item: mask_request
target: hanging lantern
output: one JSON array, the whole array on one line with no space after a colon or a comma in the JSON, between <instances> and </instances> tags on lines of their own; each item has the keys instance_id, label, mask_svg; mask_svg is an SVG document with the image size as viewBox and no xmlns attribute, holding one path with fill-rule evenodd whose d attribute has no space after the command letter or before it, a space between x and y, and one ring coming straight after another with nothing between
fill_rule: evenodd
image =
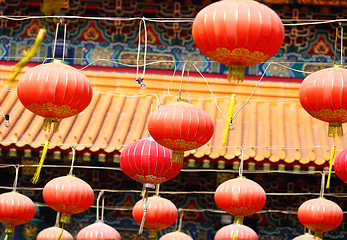
<instances>
[{"instance_id":1,"label":"hanging lantern","mask_svg":"<svg viewBox=\"0 0 347 240\"><path fill-rule=\"evenodd\" d=\"M314 240L314 236L310 234L307 233L305 234L294 238L293 240Z\"/></svg>"},{"instance_id":2,"label":"hanging lantern","mask_svg":"<svg viewBox=\"0 0 347 240\"><path fill-rule=\"evenodd\" d=\"M237 224L233 224L222 227L220 230L218 230L215 236L214 240L258 240L258 236L254 230L246 226Z\"/></svg>"},{"instance_id":3,"label":"hanging lantern","mask_svg":"<svg viewBox=\"0 0 347 240\"><path fill-rule=\"evenodd\" d=\"M124 173L136 181L140 182L144 184L153 184L153 185L162 183L174 177L181 171L182 167L182 162L175 162L171 164L171 159L172 151L169 149L162 146L155 141L151 137L149 138L143 139L130 144L123 150L120 156L120 166Z\"/></svg>"},{"instance_id":4,"label":"hanging lantern","mask_svg":"<svg viewBox=\"0 0 347 240\"><path fill-rule=\"evenodd\" d=\"M158 240L193 240L193 238L192 238L188 235L184 233L176 231L177 232L172 232L164 235Z\"/></svg>"},{"instance_id":5,"label":"hanging lantern","mask_svg":"<svg viewBox=\"0 0 347 240\"><path fill-rule=\"evenodd\" d=\"M211 4L201 10L195 18L192 29L193 40L202 53L213 60L229 66L229 74L228 79L240 80L242 81L244 77L245 67L263 62L271 58L280 48L284 40L284 28L280 17L271 9L265 5L252 0L223 0Z\"/></svg>"},{"instance_id":6,"label":"hanging lantern","mask_svg":"<svg viewBox=\"0 0 347 240\"><path fill-rule=\"evenodd\" d=\"M266 200L266 194L263 188L257 183L244 177L240 177L233 179L229 180L219 185L215 193L215 201L218 206L224 211L232 215L237 216L235 220L242 222L244 216L251 215L261 210L265 204Z\"/></svg>"},{"instance_id":7,"label":"hanging lantern","mask_svg":"<svg viewBox=\"0 0 347 240\"><path fill-rule=\"evenodd\" d=\"M347 148L340 153L338 155L335 159L334 162L334 169L336 174L340 179L346 183L347 183Z\"/></svg>"},{"instance_id":8,"label":"hanging lantern","mask_svg":"<svg viewBox=\"0 0 347 240\"><path fill-rule=\"evenodd\" d=\"M61 233L62 230L63 229L55 226L54 227L50 227L43 230L38 234L36 240L56 240L59 234L61 234L60 240L73 240L73 236L67 231L65 230Z\"/></svg>"},{"instance_id":9,"label":"hanging lantern","mask_svg":"<svg viewBox=\"0 0 347 240\"><path fill-rule=\"evenodd\" d=\"M172 157L172 161L182 163L184 156L184 151L195 149L200 147L207 143L212 137L214 129L212 120L208 114L203 110L191 104L181 101L169 104L168 104L161 107L152 113L148 121L148 130L153 139L163 146L173 150Z\"/></svg>"},{"instance_id":10,"label":"hanging lantern","mask_svg":"<svg viewBox=\"0 0 347 240\"><path fill-rule=\"evenodd\" d=\"M302 225L311 230L315 232L315 238L322 239L323 233L334 229L338 227L341 223L343 219L343 213L341 208L335 203L329 200L320 197L320 198L308 200L301 205L298 210L298 218Z\"/></svg>"},{"instance_id":11,"label":"hanging lantern","mask_svg":"<svg viewBox=\"0 0 347 240\"><path fill-rule=\"evenodd\" d=\"M15 226L23 224L31 220L35 214L35 206L32 200L26 196L17 192L13 191L12 192L4 193L0 195L0 222L1 222L7 225L5 231L6 235L5 239L7 239L9 234L14 232Z\"/></svg>"},{"instance_id":12,"label":"hanging lantern","mask_svg":"<svg viewBox=\"0 0 347 240\"><path fill-rule=\"evenodd\" d=\"M24 106L26 108L35 114L44 117L43 128L49 132L52 127L55 133L58 129L59 123L61 119L76 115L85 109L91 101L92 97L92 90L90 82L84 74L76 69L63 63L53 62L54 63L43 64L36 66L25 72L19 80L17 87L18 98ZM37 182L40 174L41 168L44 162L45 156L47 152L49 142L48 133L46 143L43 149L43 153L36 171L32 180L33 184Z\"/></svg>"},{"instance_id":13,"label":"hanging lantern","mask_svg":"<svg viewBox=\"0 0 347 240\"><path fill-rule=\"evenodd\" d=\"M176 220L178 216L178 212L176 207L171 201L161 197L157 196L148 197L147 204L147 208L145 208L145 199L139 201L134 205L132 213L134 218L137 223L141 224L143 217L144 213L146 212L145 218L144 227L153 230L160 230L168 227L172 225Z\"/></svg>"},{"instance_id":14,"label":"hanging lantern","mask_svg":"<svg viewBox=\"0 0 347 240\"><path fill-rule=\"evenodd\" d=\"M53 63L43 64L36 66L25 72L19 80L17 87L17 92L19 99L24 106L26 108L36 114L45 118L44 123L44 128L49 130L52 124L54 124L54 130L57 131L60 119L67 118L76 115L85 109L91 101L92 97L92 88L90 83L86 76L80 71L63 63L55 62Z\"/></svg>"},{"instance_id":15,"label":"hanging lantern","mask_svg":"<svg viewBox=\"0 0 347 240\"><path fill-rule=\"evenodd\" d=\"M320 70L311 74L304 79L300 86L299 95L300 102L303 108L313 117L329 123L328 135L332 137L336 135L343 136L343 130L341 124L347 122L347 92L343 90L347 87L347 69L336 66L336 67Z\"/></svg>"},{"instance_id":16,"label":"hanging lantern","mask_svg":"<svg viewBox=\"0 0 347 240\"><path fill-rule=\"evenodd\" d=\"M82 180L72 175L68 175L53 179L47 183L43 189L43 197L45 202L53 209L61 213L60 222L69 223L71 215L74 214L80 213L86 210L93 204L94 198L94 193L92 189L89 184Z\"/></svg>"},{"instance_id":17,"label":"hanging lantern","mask_svg":"<svg viewBox=\"0 0 347 240\"><path fill-rule=\"evenodd\" d=\"M79 240L119 240L122 238L121 237L117 230L101 221L96 221L95 223L88 226L80 230L77 235L76 239Z\"/></svg>"}]
</instances>

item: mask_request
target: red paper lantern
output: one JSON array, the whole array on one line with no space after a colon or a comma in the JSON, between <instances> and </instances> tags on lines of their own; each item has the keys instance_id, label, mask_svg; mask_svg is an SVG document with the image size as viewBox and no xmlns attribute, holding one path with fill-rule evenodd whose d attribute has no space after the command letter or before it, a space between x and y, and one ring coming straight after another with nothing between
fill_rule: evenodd
<instances>
[{"instance_id":1,"label":"red paper lantern","mask_svg":"<svg viewBox=\"0 0 347 240\"><path fill-rule=\"evenodd\" d=\"M135 180L144 184L148 183L151 184L159 184L171 179L177 175L181 171L183 163L181 162L173 162L171 165L171 159L172 151L169 149L162 146L155 141L151 138L147 138L135 142L128 145L122 152L120 156L120 166L125 174Z\"/></svg>"},{"instance_id":2,"label":"red paper lantern","mask_svg":"<svg viewBox=\"0 0 347 240\"><path fill-rule=\"evenodd\" d=\"M158 240L193 240L193 238L192 238L188 235L184 233L180 232L176 231L178 232L172 232L164 235Z\"/></svg>"},{"instance_id":3,"label":"red paper lantern","mask_svg":"<svg viewBox=\"0 0 347 240\"><path fill-rule=\"evenodd\" d=\"M258 236L254 230L246 226L237 224L233 224L222 227L220 230L218 230L215 236L214 240L258 240Z\"/></svg>"},{"instance_id":4,"label":"red paper lantern","mask_svg":"<svg viewBox=\"0 0 347 240\"><path fill-rule=\"evenodd\" d=\"M46 129L50 129L51 122L55 125L54 129L57 130L60 119L70 117L76 115L85 109L91 101L92 97L92 88L90 83L86 76L80 71L72 67L62 63L54 62L55 63L42 64L32 68L23 74L18 83L17 88L17 92L19 99L24 106L32 112L45 118L44 127Z\"/></svg>"},{"instance_id":5,"label":"red paper lantern","mask_svg":"<svg viewBox=\"0 0 347 240\"><path fill-rule=\"evenodd\" d=\"M214 131L213 122L209 115L204 110L185 102L177 102L165 105L153 112L148 121L148 130L153 139L163 146L173 150L172 157L173 161L183 162L184 152L190 150L198 148L202 146L208 142L212 136Z\"/></svg>"},{"instance_id":6,"label":"red paper lantern","mask_svg":"<svg viewBox=\"0 0 347 240\"><path fill-rule=\"evenodd\" d=\"M340 153L338 155L335 159L334 162L334 169L336 174L340 179L346 183L347 183L347 148Z\"/></svg>"},{"instance_id":7,"label":"red paper lantern","mask_svg":"<svg viewBox=\"0 0 347 240\"><path fill-rule=\"evenodd\" d=\"M35 214L35 206L32 200L26 196L17 192L12 192L4 193L0 195L0 222L1 222L7 225L7 227L5 231L6 235L14 232L15 226L23 224L31 220Z\"/></svg>"},{"instance_id":8,"label":"red paper lantern","mask_svg":"<svg viewBox=\"0 0 347 240\"><path fill-rule=\"evenodd\" d=\"M306 234L308 233L305 234L294 238L293 240L314 240L314 236L310 234Z\"/></svg>"},{"instance_id":9,"label":"red paper lantern","mask_svg":"<svg viewBox=\"0 0 347 240\"><path fill-rule=\"evenodd\" d=\"M244 177L239 177L234 179L229 180L219 185L215 193L215 201L218 206L224 211L235 216L247 216L255 213L261 210L265 204L266 200L266 194L263 188L257 183Z\"/></svg>"},{"instance_id":10,"label":"red paper lantern","mask_svg":"<svg viewBox=\"0 0 347 240\"><path fill-rule=\"evenodd\" d=\"M76 239L79 240L119 240L122 238L121 237L117 230L101 221L98 221L80 230L77 235Z\"/></svg>"},{"instance_id":11,"label":"red paper lantern","mask_svg":"<svg viewBox=\"0 0 347 240\"><path fill-rule=\"evenodd\" d=\"M171 201L161 197L157 196L148 197L147 204L147 212L144 224L144 227L153 230L160 230L168 227L172 225L176 220L178 216L178 212L176 207ZM141 224L144 212L145 212L145 201L144 199L137 202L133 208L132 214L134 218L137 223Z\"/></svg>"},{"instance_id":12,"label":"red paper lantern","mask_svg":"<svg viewBox=\"0 0 347 240\"><path fill-rule=\"evenodd\" d=\"M80 213L88 209L92 204L94 200L94 193L92 189L89 184L82 180L72 175L68 175L53 179L46 184L43 190L43 197L45 202L53 209L61 213L60 221L63 222L69 223L71 215L74 214Z\"/></svg>"},{"instance_id":13,"label":"red paper lantern","mask_svg":"<svg viewBox=\"0 0 347 240\"><path fill-rule=\"evenodd\" d=\"M333 136L337 135L342 136L343 132L341 124L347 122L347 69L339 67L334 67L317 71L306 77L301 84L299 91L299 97L302 107L313 117L326 122L329 122L329 128L328 135Z\"/></svg>"},{"instance_id":14,"label":"red paper lantern","mask_svg":"<svg viewBox=\"0 0 347 240\"><path fill-rule=\"evenodd\" d=\"M298 212L298 217L300 222L306 227L311 230L316 232L314 237L322 238L322 233L332 230L338 227L341 223L343 219L343 213L341 208L335 203L329 200L322 198L318 198L316 199L312 199L305 202L299 207Z\"/></svg>"},{"instance_id":15,"label":"red paper lantern","mask_svg":"<svg viewBox=\"0 0 347 240\"><path fill-rule=\"evenodd\" d=\"M57 227L53 226L55 227L50 227L43 230L38 234L36 240L56 240L59 234L61 233L62 229L62 228ZM60 240L73 240L73 237L68 231L64 230L63 231L61 235Z\"/></svg>"},{"instance_id":16,"label":"red paper lantern","mask_svg":"<svg viewBox=\"0 0 347 240\"><path fill-rule=\"evenodd\" d=\"M231 78L239 80L243 80L245 67L263 62L267 60L277 53L284 40L284 28L280 17L271 9L265 5L251 0L225 0L213 3L202 9L196 16L193 24L192 33L194 41L196 45L204 55L229 67L229 73Z\"/></svg>"}]
</instances>

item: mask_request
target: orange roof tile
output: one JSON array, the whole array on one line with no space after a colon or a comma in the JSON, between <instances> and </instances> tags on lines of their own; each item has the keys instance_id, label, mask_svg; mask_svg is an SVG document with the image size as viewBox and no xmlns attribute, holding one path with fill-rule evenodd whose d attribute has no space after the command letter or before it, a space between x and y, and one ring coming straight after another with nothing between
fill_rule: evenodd
<instances>
[{"instance_id":1,"label":"orange roof tile","mask_svg":"<svg viewBox=\"0 0 347 240\"><path fill-rule=\"evenodd\" d=\"M236 94L237 100L234 113L243 105L255 86L255 81L246 81L237 85L228 83L224 78L206 78L216 98L214 99L204 80L199 77L189 77L189 93L190 103L205 109L215 122L215 132L213 137L204 147L184 153L186 157L218 159L219 160L229 160L240 157L244 148L244 160L252 159L258 163L265 160L275 163L324 165L329 161L329 149L333 141L327 137L327 124L310 117L302 108L298 100L298 91L300 84L296 83L270 82L262 82L249 103L238 113L233 122L234 130L230 131L226 147L221 146L226 122L223 117L227 115L231 92ZM144 82L148 85L147 90L141 90L135 80L135 74L109 71L83 71L91 81L94 92L93 99L89 107L77 116L62 120L58 132L50 135L49 149L58 148L65 150L75 145L77 151L104 152L117 154L122 151L123 147L136 140L146 137L148 133L146 122L152 110L156 108L159 100L164 104L176 100L178 96L168 96L168 86L171 94L177 94L181 84L181 77L174 77L167 75L146 74ZM0 116L0 143L4 148L13 144L18 147L29 146L33 148L39 148L46 141L47 133L42 129L43 119L27 110L19 103L14 85L10 89L3 86L0 95L0 105L4 114L12 113L10 119L11 125L8 129L4 125L4 117ZM339 151L344 148L347 137L334 139ZM4 80L10 75L10 66L1 66ZM182 87L186 88L186 78ZM217 109L216 102L223 114ZM186 89L181 96L186 96Z\"/></svg>"}]
</instances>

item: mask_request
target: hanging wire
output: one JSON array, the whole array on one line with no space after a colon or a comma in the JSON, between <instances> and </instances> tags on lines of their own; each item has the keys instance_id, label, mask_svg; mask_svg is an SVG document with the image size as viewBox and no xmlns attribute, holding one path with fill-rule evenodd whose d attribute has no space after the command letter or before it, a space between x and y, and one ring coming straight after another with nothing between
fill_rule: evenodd
<instances>
[{"instance_id":1,"label":"hanging wire","mask_svg":"<svg viewBox=\"0 0 347 240\"><path fill-rule=\"evenodd\" d=\"M70 169L69 174L72 175L73 170L74 166L75 156L75 147L73 146L71 146L72 152L72 157Z\"/></svg>"},{"instance_id":2,"label":"hanging wire","mask_svg":"<svg viewBox=\"0 0 347 240\"><path fill-rule=\"evenodd\" d=\"M321 179L321 187L319 196L322 197L324 197L325 185L325 177L326 173L325 170L322 174Z\"/></svg>"},{"instance_id":3,"label":"hanging wire","mask_svg":"<svg viewBox=\"0 0 347 240\"><path fill-rule=\"evenodd\" d=\"M60 212L57 212L55 224L54 226L59 228L59 222L60 216Z\"/></svg>"},{"instance_id":4,"label":"hanging wire","mask_svg":"<svg viewBox=\"0 0 347 240\"><path fill-rule=\"evenodd\" d=\"M243 176L243 172L244 158L244 147L242 147L240 148L241 152L241 156L239 170L239 177L242 177Z\"/></svg>"},{"instance_id":5,"label":"hanging wire","mask_svg":"<svg viewBox=\"0 0 347 240\"><path fill-rule=\"evenodd\" d=\"M100 210L99 205L101 196L105 195L104 194L104 190L101 190L98 195L96 203L96 221L99 221L99 215L100 217L99 212L99 208ZM104 213L100 214L103 215L103 214Z\"/></svg>"},{"instance_id":6,"label":"hanging wire","mask_svg":"<svg viewBox=\"0 0 347 240\"><path fill-rule=\"evenodd\" d=\"M64 27L64 31L63 46L63 50L62 61L64 62L65 55L66 41L66 35L67 29L67 25L65 22Z\"/></svg>"},{"instance_id":7,"label":"hanging wire","mask_svg":"<svg viewBox=\"0 0 347 240\"><path fill-rule=\"evenodd\" d=\"M61 21L56 24L56 28L54 42L52 56L53 61L55 57L56 46L58 34L58 31L60 22L62 22L62 20L59 20Z\"/></svg>"},{"instance_id":8,"label":"hanging wire","mask_svg":"<svg viewBox=\"0 0 347 240\"><path fill-rule=\"evenodd\" d=\"M18 164L19 165L15 165L15 177L13 185L13 190L15 193L17 189L18 177L19 173L19 169L20 165Z\"/></svg>"},{"instance_id":9,"label":"hanging wire","mask_svg":"<svg viewBox=\"0 0 347 240\"><path fill-rule=\"evenodd\" d=\"M139 35L138 47L137 56L136 73L136 79L141 79L143 80L145 73L146 69L147 47L147 37L148 39L147 32L146 21L144 17L143 17L140 22L139 25L139 32L138 37ZM141 28L143 22L144 27L144 31L145 37L144 42L145 40L144 49L143 66L142 76L140 78L139 75L139 68L140 64L139 63L141 47L141 34L142 30Z\"/></svg>"},{"instance_id":10,"label":"hanging wire","mask_svg":"<svg viewBox=\"0 0 347 240\"><path fill-rule=\"evenodd\" d=\"M101 220L103 223L104 219L104 215L105 203L105 195L103 195L102 201L101 216Z\"/></svg>"},{"instance_id":11,"label":"hanging wire","mask_svg":"<svg viewBox=\"0 0 347 240\"><path fill-rule=\"evenodd\" d=\"M183 219L184 213L183 209L179 209L179 222L177 230L179 233L181 231Z\"/></svg>"},{"instance_id":12,"label":"hanging wire","mask_svg":"<svg viewBox=\"0 0 347 240\"><path fill-rule=\"evenodd\" d=\"M343 28L341 22L339 22L339 23L341 30L341 65L343 65Z\"/></svg>"}]
</instances>

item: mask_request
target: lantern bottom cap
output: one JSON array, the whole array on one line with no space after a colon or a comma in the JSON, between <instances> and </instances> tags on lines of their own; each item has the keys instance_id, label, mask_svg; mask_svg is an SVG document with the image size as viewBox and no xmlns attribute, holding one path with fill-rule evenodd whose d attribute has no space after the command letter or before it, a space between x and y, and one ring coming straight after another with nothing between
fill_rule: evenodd
<instances>
[{"instance_id":1,"label":"lantern bottom cap","mask_svg":"<svg viewBox=\"0 0 347 240\"><path fill-rule=\"evenodd\" d=\"M343 132L342 124L339 122L329 122L328 133L328 135L329 137L342 136L344 135Z\"/></svg>"},{"instance_id":2,"label":"lantern bottom cap","mask_svg":"<svg viewBox=\"0 0 347 240\"><path fill-rule=\"evenodd\" d=\"M62 213L60 217L60 222L65 223L70 223L71 217L71 215L66 213Z\"/></svg>"}]
</instances>

